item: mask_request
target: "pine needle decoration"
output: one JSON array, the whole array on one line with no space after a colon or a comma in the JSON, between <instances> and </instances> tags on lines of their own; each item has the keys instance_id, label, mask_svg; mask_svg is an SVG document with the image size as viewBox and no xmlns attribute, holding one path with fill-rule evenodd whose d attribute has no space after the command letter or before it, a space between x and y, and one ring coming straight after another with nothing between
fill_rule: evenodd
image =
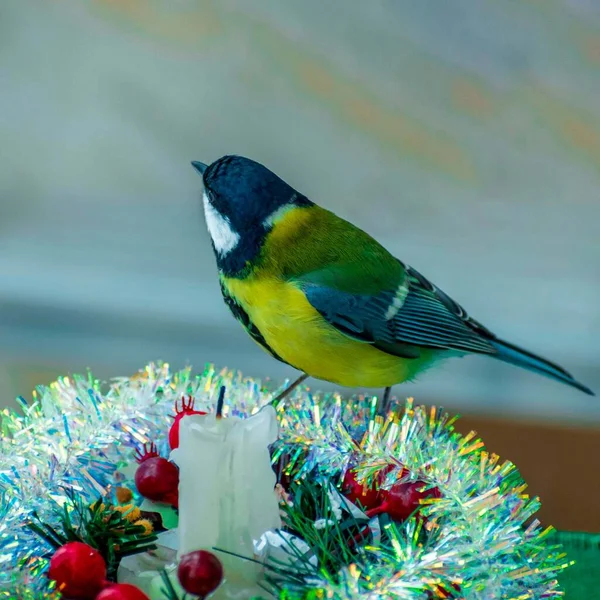
<instances>
[{"instance_id":1,"label":"pine needle decoration","mask_svg":"<svg viewBox=\"0 0 600 600\"><path fill-rule=\"evenodd\" d=\"M157 536L153 533L148 534L144 525L138 525L127 520L127 515L117 511L102 502L101 497L90 506L86 506L80 497L71 489L65 491L67 501L57 515L58 524L53 526L43 520L35 513L27 526L48 544L54 550L68 542L77 541L85 543L94 548L103 556L107 565L107 577L109 581L116 581L117 568L124 557L154 549Z\"/></svg>"}]
</instances>

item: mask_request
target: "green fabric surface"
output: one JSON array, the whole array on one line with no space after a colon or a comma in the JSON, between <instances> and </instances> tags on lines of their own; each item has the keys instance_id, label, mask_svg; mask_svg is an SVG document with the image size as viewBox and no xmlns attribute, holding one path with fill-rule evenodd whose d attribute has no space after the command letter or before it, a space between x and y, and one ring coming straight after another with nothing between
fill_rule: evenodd
<instances>
[{"instance_id":1,"label":"green fabric surface","mask_svg":"<svg viewBox=\"0 0 600 600\"><path fill-rule=\"evenodd\" d=\"M556 532L552 540L562 544L568 558L575 561L574 565L566 569L558 578L565 593L564 600L591 600L595 598L600 598L600 534L594 534L574 532Z\"/></svg>"}]
</instances>

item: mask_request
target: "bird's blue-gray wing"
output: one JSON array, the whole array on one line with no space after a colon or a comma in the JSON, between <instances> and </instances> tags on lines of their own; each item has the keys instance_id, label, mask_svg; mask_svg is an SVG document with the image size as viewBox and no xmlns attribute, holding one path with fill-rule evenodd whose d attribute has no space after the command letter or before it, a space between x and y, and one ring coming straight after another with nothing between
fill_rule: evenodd
<instances>
[{"instance_id":1,"label":"bird's blue-gray wing","mask_svg":"<svg viewBox=\"0 0 600 600\"><path fill-rule=\"evenodd\" d=\"M337 288L329 275L328 285L323 285L318 276L306 275L297 281L312 306L332 325L345 334L363 342L372 344L386 352L405 357L419 357L418 347L464 352L493 353L494 349L488 340L494 338L493 334L468 316L459 305L412 268L406 267L407 276L404 290L397 287L374 294L348 293Z\"/></svg>"},{"instance_id":2,"label":"bird's blue-gray wing","mask_svg":"<svg viewBox=\"0 0 600 600\"><path fill-rule=\"evenodd\" d=\"M308 300L326 320L340 331L358 340L371 344L387 353L406 358L419 358L422 348L463 353L479 353L491 355L502 361L522 367L570 385L590 395L595 395L591 389L574 379L572 375L559 365L498 338L479 323L467 315L463 308L412 268L406 267L406 293L401 294L403 301L399 307L397 290L385 290L371 294L350 293L336 288L329 269L327 286L317 277L306 276L299 282Z\"/></svg>"}]
</instances>

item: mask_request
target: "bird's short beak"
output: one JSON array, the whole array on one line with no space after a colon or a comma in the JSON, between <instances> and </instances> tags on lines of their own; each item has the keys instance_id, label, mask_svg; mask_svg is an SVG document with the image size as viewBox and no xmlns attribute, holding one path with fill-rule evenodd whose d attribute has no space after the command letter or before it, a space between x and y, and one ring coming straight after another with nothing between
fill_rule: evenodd
<instances>
[{"instance_id":1,"label":"bird's short beak","mask_svg":"<svg viewBox=\"0 0 600 600\"><path fill-rule=\"evenodd\" d=\"M198 161L192 161L191 163L194 168L202 175L203 175L208 165Z\"/></svg>"}]
</instances>

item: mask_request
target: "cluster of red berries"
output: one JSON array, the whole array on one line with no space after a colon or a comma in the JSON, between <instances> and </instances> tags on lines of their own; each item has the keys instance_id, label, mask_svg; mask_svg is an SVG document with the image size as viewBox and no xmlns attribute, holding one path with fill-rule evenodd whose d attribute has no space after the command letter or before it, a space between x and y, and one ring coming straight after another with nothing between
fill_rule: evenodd
<instances>
[{"instance_id":1,"label":"cluster of red berries","mask_svg":"<svg viewBox=\"0 0 600 600\"><path fill-rule=\"evenodd\" d=\"M406 520L421 507L425 500L441 498L441 491L436 487L428 487L427 483L419 479L412 481L406 480L409 473L408 469L402 468L397 477L397 481L388 490L380 487L384 483L386 476L396 467L389 465L377 473L371 485L367 486L358 481L355 472L350 469L346 472L342 485L342 492L346 498L362 507L369 518L386 513L393 521L402 522ZM454 584L450 591L439 585L436 589L435 598L454 598L456 592L460 592L460 587ZM435 595L428 596L433 599Z\"/></svg>"},{"instance_id":2,"label":"cluster of red berries","mask_svg":"<svg viewBox=\"0 0 600 600\"><path fill-rule=\"evenodd\" d=\"M106 580L107 572L105 560L97 550L82 542L70 542L57 549L51 559L48 573L48 577L56 582L57 588L64 597L79 600L149 600L147 596L136 587L130 584L121 584L111 583Z\"/></svg>"},{"instance_id":3,"label":"cluster of red berries","mask_svg":"<svg viewBox=\"0 0 600 600\"><path fill-rule=\"evenodd\" d=\"M424 500L431 498L441 498L441 493L437 487L429 488L423 480L409 481L402 481L410 472L403 468L397 477L397 481L388 490L380 487L386 476L394 467L390 465L380 471L371 485L367 487L358 481L355 472L350 469L346 472L342 485L343 495L356 504L360 504L369 518L383 513L388 514L393 521L404 521L419 508Z\"/></svg>"},{"instance_id":4,"label":"cluster of red berries","mask_svg":"<svg viewBox=\"0 0 600 600\"><path fill-rule=\"evenodd\" d=\"M64 597L76 600L149 600L148 596L135 586L127 583L113 583L106 580L107 573L106 564L100 553L89 545L79 542L69 542L58 549L51 558L48 577L56 582L57 588ZM200 550L183 555L178 567L178 579L185 592L203 597L214 591L220 584L223 578L223 568L218 558L210 552Z\"/></svg>"},{"instance_id":5,"label":"cluster of red berries","mask_svg":"<svg viewBox=\"0 0 600 600\"><path fill-rule=\"evenodd\" d=\"M139 464L135 474L135 482L138 492L144 497L152 501L171 505L178 508L178 500L179 472L176 465L165 458L160 456L154 443L144 445L143 450L137 452L136 459ZM192 415L205 415L205 412L194 410L194 399L189 395L187 399L183 396L180 404L176 401L174 421L169 431L169 445L172 450L179 447L179 431L181 419L185 416Z\"/></svg>"}]
</instances>

